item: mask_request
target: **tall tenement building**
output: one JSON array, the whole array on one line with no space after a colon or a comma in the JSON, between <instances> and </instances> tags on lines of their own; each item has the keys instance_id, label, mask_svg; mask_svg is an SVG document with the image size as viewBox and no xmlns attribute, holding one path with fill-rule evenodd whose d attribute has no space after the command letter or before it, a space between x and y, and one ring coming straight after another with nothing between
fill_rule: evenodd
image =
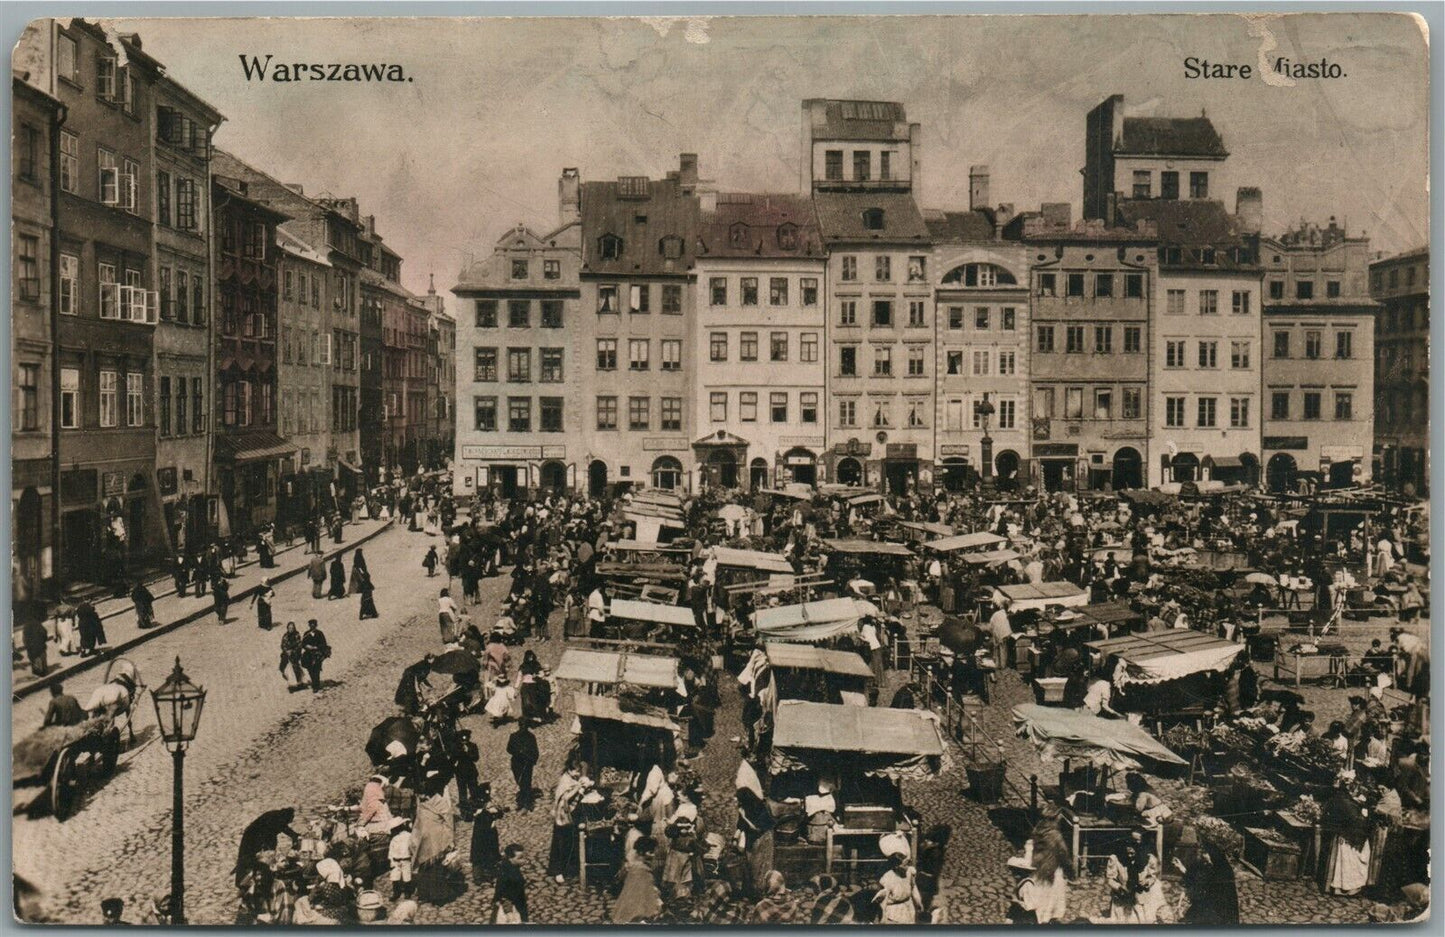
<instances>
[{"instance_id":1,"label":"tall tenement building","mask_svg":"<svg viewBox=\"0 0 1445 937\"><path fill-rule=\"evenodd\" d=\"M827 270L827 449L822 480L884 488L898 492L933 482L933 294L929 275L930 235L912 193L920 178L919 126L908 122L902 103L811 99L803 101L803 191L811 196L829 258Z\"/></svg>"},{"instance_id":2,"label":"tall tenement building","mask_svg":"<svg viewBox=\"0 0 1445 937\"><path fill-rule=\"evenodd\" d=\"M1370 264L1370 294L1381 306L1375 319L1375 461L1383 483L1422 496L1429 492L1429 356L1430 322L1428 248L1420 247Z\"/></svg>"},{"instance_id":3,"label":"tall tenement building","mask_svg":"<svg viewBox=\"0 0 1445 937\"><path fill-rule=\"evenodd\" d=\"M1336 488L1370 481L1374 440L1374 350L1376 304L1369 292L1369 243L1366 237L1352 237L1332 218L1326 227L1304 223L1277 238L1264 238L1260 248L1265 274L1262 379L1266 405L1262 441L1266 486L1273 491L1287 490L1301 479Z\"/></svg>"},{"instance_id":4,"label":"tall tenement building","mask_svg":"<svg viewBox=\"0 0 1445 937\"><path fill-rule=\"evenodd\" d=\"M559 218L556 227L538 233L520 222L498 239L490 256L466 267L452 291L458 298L455 337L456 458L453 485L459 497L487 487L506 497L528 490L562 490L581 486L587 466L583 458L593 406L583 375L594 366L591 332L579 308L581 249L580 182L577 169L564 169L559 182Z\"/></svg>"},{"instance_id":5,"label":"tall tenement building","mask_svg":"<svg viewBox=\"0 0 1445 937\"><path fill-rule=\"evenodd\" d=\"M644 176L623 176L614 181L583 183L581 198L581 248L579 330L594 351L581 365L586 408L583 459L586 489L596 494L613 485L641 482L680 484L693 456L693 417L687 402L692 382L687 355L691 344L700 210L697 155L682 153L679 169L656 181ZM530 426L532 398L526 393L507 396L503 416L513 432ZM727 461L728 448L716 460L710 451L706 464L716 465L720 484L737 484L742 467Z\"/></svg>"}]
</instances>

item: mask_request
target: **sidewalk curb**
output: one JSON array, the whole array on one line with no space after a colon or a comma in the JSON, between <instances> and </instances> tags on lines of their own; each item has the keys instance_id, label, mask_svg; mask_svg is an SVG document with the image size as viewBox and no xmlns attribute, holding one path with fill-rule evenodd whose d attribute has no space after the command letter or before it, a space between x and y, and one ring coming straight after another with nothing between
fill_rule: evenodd
<instances>
[{"instance_id":1,"label":"sidewalk curb","mask_svg":"<svg viewBox=\"0 0 1445 937\"><path fill-rule=\"evenodd\" d=\"M166 624L156 626L119 644L107 647L103 652L89 657L12 690L12 702L17 702L41 690L120 656L125 652L162 635L167 634L197 620L211 616L214 612L214 604L200 608ZM331 559L363 545L394 526L394 518L375 530L337 549L321 554L324 561L329 563ZM307 563L269 577L272 586L306 573L309 566L309 559ZM260 588L259 583L234 594L230 599L233 607L242 599L255 594Z\"/></svg>"}]
</instances>

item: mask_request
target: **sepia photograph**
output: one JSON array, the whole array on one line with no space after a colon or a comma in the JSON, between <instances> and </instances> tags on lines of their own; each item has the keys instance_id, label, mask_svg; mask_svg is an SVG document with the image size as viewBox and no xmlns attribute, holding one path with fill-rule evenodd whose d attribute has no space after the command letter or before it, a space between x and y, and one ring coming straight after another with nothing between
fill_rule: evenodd
<instances>
[{"instance_id":1,"label":"sepia photograph","mask_svg":"<svg viewBox=\"0 0 1445 937\"><path fill-rule=\"evenodd\" d=\"M1355 925L1430 920L1430 59L1427 21L1409 13L306 17L281 2L265 17L7 18L11 55L12 866L15 921L67 925L1047 925Z\"/></svg>"}]
</instances>

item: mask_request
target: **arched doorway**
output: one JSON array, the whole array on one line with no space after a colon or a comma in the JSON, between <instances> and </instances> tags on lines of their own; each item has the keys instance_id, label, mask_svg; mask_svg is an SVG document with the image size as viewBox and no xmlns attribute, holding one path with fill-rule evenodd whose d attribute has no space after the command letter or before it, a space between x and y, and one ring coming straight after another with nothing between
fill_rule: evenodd
<instances>
[{"instance_id":1,"label":"arched doorway","mask_svg":"<svg viewBox=\"0 0 1445 937\"><path fill-rule=\"evenodd\" d=\"M863 468L857 459L850 457L841 459L837 464L836 473L838 483L845 485L861 485L863 481Z\"/></svg>"},{"instance_id":2,"label":"arched doorway","mask_svg":"<svg viewBox=\"0 0 1445 937\"><path fill-rule=\"evenodd\" d=\"M999 485L1006 488L1016 487L1021 463L1020 457L1012 450L1003 450L996 455L994 461L995 474Z\"/></svg>"},{"instance_id":3,"label":"arched doorway","mask_svg":"<svg viewBox=\"0 0 1445 937\"><path fill-rule=\"evenodd\" d=\"M760 457L751 460L749 470L749 479L750 489L754 491L768 486L768 462L764 459Z\"/></svg>"},{"instance_id":4,"label":"arched doorway","mask_svg":"<svg viewBox=\"0 0 1445 937\"><path fill-rule=\"evenodd\" d=\"M950 492L961 492L970 484L975 474L967 460L961 457L950 457L943 460L941 464L942 470L942 482L945 489Z\"/></svg>"},{"instance_id":5,"label":"arched doorway","mask_svg":"<svg viewBox=\"0 0 1445 937\"><path fill-rule=\"evenodd\" d=\"M1115 491L1143 488L1142 456L1137 450L1131 447L1122 447L1113 455L1112 484Z\"/></svg>"},{"instance_id":6,"label":"arched doorway","mask_svg":"<svg viewBox=\"0 0 1445 937\"><path fill-rule=\"evenodd\" d=\"M1275 493L1285 493L1294 489L1298 470L1296 460L1287 453L1278 453L1269 459L1266 468L1266 483L1269 490Z\"/></svg>"},{"instance_id":7,"label":"arched doorway","mask_svg":"<svg viewBox=\"0 0 1445 937\"><path fill-rule=\"evenodd\" d=\"M737 487L738 481L737 461L733 453L726 449L715 449L709 456L708 465L709 477L714 484L726 488L732 488Z\"/></svg>"},{"instance_id":8,"label":"arched doorway","mask_svg":"<svg viewBox=\"0 0 1445 937\"><path fill-rule=\"evenodd\" d=\"M1251 487L1258 487L1260 480L1260 467L1258 458L1251 453L1245 452L1239 456L1243 483Z\"/></svg>"},{"instance_id":9,"label":"arched doorway","mask_svg":"<svg viewBox=\"0 0 1445 937\"><path fill-rule=\"evenodd\" d=\"M566 487L566 469L561 463L553 461L543 463L540 472L540 486L544 491L553 492L563 492Z\"/></svg>"},{"instance_id":10,"label":"arched doorway","mask_svg":"<svg viewBox=\"0 0 1445 937\"><path fill-rule=\"evenodd\" d=\"M812 452L805 448L797 447L785 452L784 462L788 469L792 482L812 486L816 485L817 477L816 458Z\"/></svg>"},{"instance_id":11,"label":"arched doorway","mask_svg":"<svg viewBox=\"0 0 1445 937\"><path fill-rule=\"evenodd\" d=\"M683 467L679 460L670 456L661 456L654 461L651 468L651 482L654 487L666 490L674 490L681 486Z\"/></svg>"},{"instance_id":12,"label":"arched doorway","mask_svg":"<svg viewBox=\"0 0 1445 937\"><path fill-rule=\"evenodd\" d=\"M602 497L605 493L608 481L608 471L605 462L596 459L588 467L588 489L590 497Z\"/></svg>"},{"instance_id":13,"label":"arched doorway","mask_svg":"<svg viewBox=\"0 0 1445 937\"><path fill-rule=\"evenodd\" d=\"M1354 478L1356 461L1352 460L1331 462L1328 482L1331 487L1348 487L1356 483Z\"/></svg>"},{"instance_id":14,"label":"arched doorway","mask_svg":"<svg viewBox=\"0 0 1445 937\"><path fill-rule=\"evenodd\" d=\"M1189 452L1182 452L1172 456L1171 465L1172 481L1178 483L1198 481L1200 464L1197 456Z\"/></svg>"},{"instance_id":15,"label":"arched doorway","mask_svg":"<svg viewBox=\"0 0 1445 937\"><path fill-rule=\"evenodd\" d=\"M36 598L40 583L40 557L42 546L42 504L40 496L34 487L26 487L22 493L15 510L14 524L15 550L15 574L13 584L14 593L13 598L16 602L26 602Z\"/></svg>"}]
</instances>

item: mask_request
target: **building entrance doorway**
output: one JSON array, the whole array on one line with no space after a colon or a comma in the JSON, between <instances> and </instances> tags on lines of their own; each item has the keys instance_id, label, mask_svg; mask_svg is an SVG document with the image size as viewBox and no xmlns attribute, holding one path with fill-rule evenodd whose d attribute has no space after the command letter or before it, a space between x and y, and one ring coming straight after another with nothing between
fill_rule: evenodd
<instances>
[{"instance_id":1,"label":"building entrance doorway","mask_svg":"<svg viewBox=\"0 0 1445 937\"><path fill-rule=\"evenodd\" d=\"M501 497L510 499L516 496L518 487L518 467L510 465L494 466L491 470L493 487L497 489Z\"/></svg>"},{"instance_id":2,"label":"building entrance doorway","mask_svg":"<svg viewBox=\"0 0 1445 937\"><path fill-rule=\"evenodd\" d=\"M861 464L855 459L850 457L840 460L837 464L837 483L845 485L862 485L863 473Z\"/></svg>"},{"instance_id":3,"label":"building entrance doorway","mask_svg":"<svg viewBox=\"0 0 1445 937\"><path fill-rule=\"evenodd\" d=\"M591 463L588 468L588 487L589 495L594 498L601 498L605 493L608 480L608 473L606 464L599 459Z\"/></svg>"}]
</instances>

